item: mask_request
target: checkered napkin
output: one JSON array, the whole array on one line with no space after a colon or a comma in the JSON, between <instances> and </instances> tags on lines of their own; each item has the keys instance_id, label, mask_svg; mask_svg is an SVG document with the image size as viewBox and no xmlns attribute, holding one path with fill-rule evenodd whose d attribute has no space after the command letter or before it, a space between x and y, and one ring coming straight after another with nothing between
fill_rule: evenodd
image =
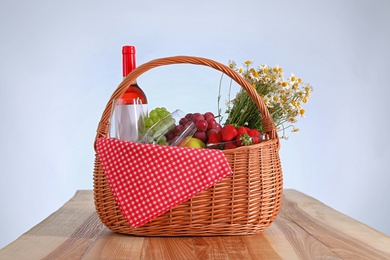
<instances>
[{"instance_id":1,"label":"checkered napkin","mask_svg":"<svg viewBox=\"0 0 390 260\"><path fill-rule=\"evenodd\" d=\"M202 191L212 186L231 173L231 169L224 155L221 150L178 147L136 143L102 137L98 139L96 144L98 156L112 192L121 211L132 227L139 227L191 198Z\"/></svg>"}]
</instances>

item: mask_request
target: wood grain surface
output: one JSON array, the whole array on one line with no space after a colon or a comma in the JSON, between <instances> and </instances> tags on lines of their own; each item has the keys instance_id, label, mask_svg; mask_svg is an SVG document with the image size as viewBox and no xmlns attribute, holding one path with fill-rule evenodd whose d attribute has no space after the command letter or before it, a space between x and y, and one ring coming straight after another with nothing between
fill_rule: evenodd
<instances>
[{"instance_id":1,"label":"wood grain surface","mask_svg":"<svg viewBox=\"0 0 390 260\"><path fill-rule=\"evenodd\" d=\"M284 191L281 211L274 223L261 234L244 236L190 237L139 237L115 233L107 229L100 221L95 211L92 191L78 191L72 199L42 222L21 236L16 240L0 250L0 259L171 259L301 259L390 259L390 237L341 213L336 211L317 200L295 190L288 189Z\"/></svg>"}]
</instances>

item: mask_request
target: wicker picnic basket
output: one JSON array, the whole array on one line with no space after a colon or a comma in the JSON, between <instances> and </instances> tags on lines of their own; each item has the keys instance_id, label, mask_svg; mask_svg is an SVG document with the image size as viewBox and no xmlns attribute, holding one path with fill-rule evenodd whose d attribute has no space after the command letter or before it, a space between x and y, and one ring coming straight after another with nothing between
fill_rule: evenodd
<instances>
[{"instance_id":1,"label":"wicker picnic basket","mask_svg":"<svg viewBox=\"0 0 390 260\"><path fill-rule=\"evenodd\" d=\"M153 60L138 67L129 74L116 89L107 104L98 126L95 142L95 152L97 139L101 137L107 137L109 130L109 121L112 109L113 100L121 97L130 84L145 72L156 67L174 64L191 64L208 66L224 73L238 83L242 88L246 90L256 104L261 113L265 136L263 142L255 145L245 146L223 151L233 173L216 184L144 225L137 228L132 228L122 214L117 204L110 188L97 153L95 157L94 176L94 198L96 210L103 224L111 230L116 232L141 236L205 236L228 235L245 235L258 233L269 227L276 218L281 206L283 183L281 164L279 154L280 144L276 128L267 108L260 97L251 85L237 73L225 65L209 59L189 56L176 56Z\"/></svg>"}]
</instances>

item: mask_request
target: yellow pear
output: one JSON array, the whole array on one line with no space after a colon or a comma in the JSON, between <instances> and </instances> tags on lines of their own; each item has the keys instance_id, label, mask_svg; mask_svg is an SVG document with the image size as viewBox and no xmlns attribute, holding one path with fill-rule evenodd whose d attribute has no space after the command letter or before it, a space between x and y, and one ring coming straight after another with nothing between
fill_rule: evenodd
<instances>
[{"instance_id":1,"label":"yellow pear","mask_svg":"<svg viewBox=\"0 0 390 260\"><path fill-rule=\"evenodd\" d=\"M180 146L184 147L195 148L206 148L206 146L204 142L197 138L193 137L187 137L181 142Z\"/></svg>"}]
</instances>

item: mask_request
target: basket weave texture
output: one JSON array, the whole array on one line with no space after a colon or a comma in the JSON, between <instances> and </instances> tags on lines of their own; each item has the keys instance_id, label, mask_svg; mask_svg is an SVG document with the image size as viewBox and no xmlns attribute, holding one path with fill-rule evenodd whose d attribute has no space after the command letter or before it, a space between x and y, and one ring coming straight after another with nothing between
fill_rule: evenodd
<instances>
[{"instance_id":1,"label":"basket weave texture","mask_svg":"<svg viewBox=\"0 0 390 260\"><path fill-rule=\"evenodd\" d=\"M115 200L110 188L97 154L95 155L94 176L94 199L96 210L102 223L111 230L120 233L142 236L205 236L228 235L244 235L260 233L275 221L280 209L283 189L282 169L279 154L280 144L276 128L267 108L254 88L236 72L221 63L205 58L186 56L176 56L153 60L139 66L128 75L115 90L107 104L99 123L95 140L95 152L97 139L101 137L107 137L109 130L109 121L112 110L113 100L121 97L128 87L141 75L151 69L161 66L176 64L190 64L207 66L222 72L238 83L251 97L261 112L265 135L264 141L256 145L244 146L223 151L233 173L215 185L203 191L189 200L179 205L148 223L138 228L133 228L125 218Z\"/></svg>"}]
</instances>

